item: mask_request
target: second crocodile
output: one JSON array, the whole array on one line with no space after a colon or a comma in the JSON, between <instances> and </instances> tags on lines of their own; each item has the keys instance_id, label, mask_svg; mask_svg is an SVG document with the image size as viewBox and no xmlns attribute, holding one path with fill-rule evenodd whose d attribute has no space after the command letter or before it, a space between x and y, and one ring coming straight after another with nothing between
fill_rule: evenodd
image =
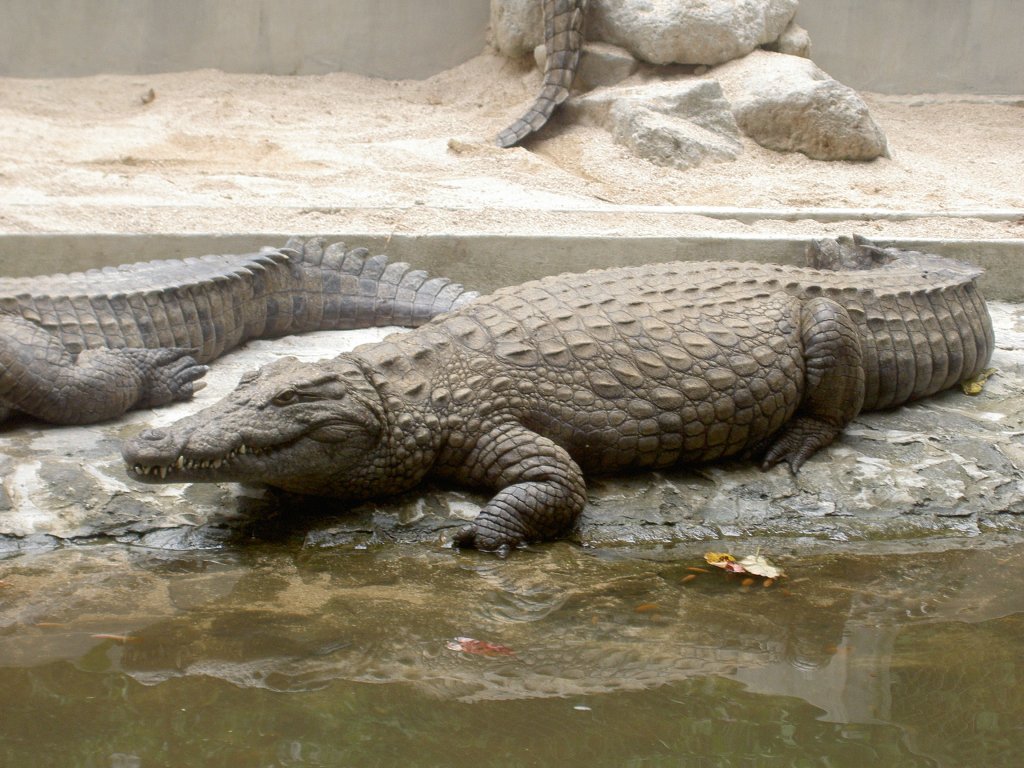
<instances>
[{"instance_id":1,"label":"second crocodile","mask_svg":"<svg viewBox=\"0 0 1024 768\"><path fill-rule=\"evenodd\" d=\"M419 326L438 314L471 301L477 295L444 278L433 278L400 262L389 264L385 256L369 256L365 249L346 250L341 242L325 247L320 237L305 242L294 237L283 249L265 248L260 253L145 262L80 273L29 278L0 278L0 421L15 410L58 424L86 424L113 418L133 408L149 407L192 397L207 369L205 364L252 338L267 338L320 329L341 329L385 325Z\"/></svg>"},{"instance_id":2,"label":"second crocodile","mask_svg":"<svg viewBox=\"0 0 1024 768\"><path fill-rule=\"evenodd\" d=\"M430 475L489 490L495 495L455 541L483 549L501 549L565 534L587 501L584 474L663 467L758 452L766 468L785 460L794 471L817 450L831 443L862 409L884 409L939 392L979 373L995 346L990 318L975 283L980 269L935 256L825 240L812 249L814 269L744 263L675 263L557 276L498 291L416 330L313 364L286 358L250 374L229 397L165 429L147 430L125 444L123 454L130 474L147 482L254 482L298 492L359 500L408 490Z\"/></svg>"}]
</instances>

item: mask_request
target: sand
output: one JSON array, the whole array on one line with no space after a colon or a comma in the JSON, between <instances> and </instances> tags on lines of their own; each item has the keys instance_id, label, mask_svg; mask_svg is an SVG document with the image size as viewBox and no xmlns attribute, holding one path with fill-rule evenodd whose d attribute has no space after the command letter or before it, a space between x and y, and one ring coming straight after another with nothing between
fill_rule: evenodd
<instances>
[{"instance_id":1,"label":"sand","mask_svg":"<svg viewBox=\"0 0 1024 768\"><path fill-rule=\"evenodd\" d=\"M537 73L498 56L487 53L424 81L387 81L348 74L296 77L227 74L210 70L158 75L111 75L72 79L0 79L0 233L240 232L365 233L468 231L519 233L549 229L595 233L848 233L850 221L813 221L814 209L878 209L876 220L857 224L858 231L897 237L1024 238L1024 219L1011 213L1024 210L1024 98L863 95L889 139L892 157L867 163L821 161L766 150L746 139L740 160L683 171L652 165L613 143L605 130L559 121L526 148L503 150L491 145L492 137L525 107L540 84ZM764 215L738 222L727 213L709 218L688 208L766 208ZM793 208L813 210L793 221L778 221L780 212Z\"/></svg>"}]
</instances>

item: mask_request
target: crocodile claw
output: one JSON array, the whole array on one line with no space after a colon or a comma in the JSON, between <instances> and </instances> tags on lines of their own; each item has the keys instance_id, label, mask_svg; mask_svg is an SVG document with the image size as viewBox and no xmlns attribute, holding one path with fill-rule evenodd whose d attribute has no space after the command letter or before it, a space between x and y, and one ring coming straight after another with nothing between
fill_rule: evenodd
<instances>
[{"instance_id":1,"label":"crocodile claw","mask_svg":"<svg viewBox=\"0 0 1024 768\"><path fill-rule=\"evenodd\" d=\"M493 553L503 558L508 556L512 549L522 545L523 541L512 541L510 537L500 536L483 532L474 524L468 524L457 531L452 540L454 546L458 548L473 548L483 552Z\"/></svg>"},{"instance_id":2,"label":"crocodile claw","mask_svg":"<svg viewBox=\"0 0 1024 768\"><path fill-rule=\"evenodd\" d=\"M193 356L194 350L182 348L139 349L127 348L119 351L134 361L141 371L144 385L144 394L138 403L144 407L153 407L171 402L190 399L206 383L198 381L208 372L209 367L198 362Z\"/></svg>"},{"instance_id":3,"label":"crocodile claw","mask_svg":"<svg viewBox=\"0 0 1024 768\"><path fill-rule=\"evenodd\" d=\"M784 461L788 464L792 473L796 474L807 459L820 449L832 443L841 430L837 427L820 420L808 417L801 417L792 421L767 449L762 458L761 469L767 470Z\"/></svg>"}]
</instances>

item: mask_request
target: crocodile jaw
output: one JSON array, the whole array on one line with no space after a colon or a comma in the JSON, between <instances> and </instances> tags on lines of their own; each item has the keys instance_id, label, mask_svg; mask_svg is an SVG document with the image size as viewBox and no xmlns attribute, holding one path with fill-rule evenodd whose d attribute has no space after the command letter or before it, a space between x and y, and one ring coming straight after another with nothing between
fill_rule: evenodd
<instances>
[{"instance_id":1,"label":"crocodile jaw","mask_svg":"<svg viewBox=\"0 0 1024 768\"><path fill-rule=\"evenodd\" d=\"M215 482L223 480L240 480L240 476L258 474L265 463L262 457L267 457L274 453L273 449L252 447L242 443L237 447L220 456L209 458L188 455L184 452L178 454L173 461L154 462L150 459L144 461L141 456L130 456L126 445L125 460L129 471L135 480L150 483L196 482Z\"/></svg>"},{"instance_id":2,"label":"crocodile jaw","mask_svg":"<svg viewBox=\"0 0 1024 768\"><path fill-rule=\"evenodd\" d=\"M163 429L149 429L124 443L122 452L129 475L147 483L234 482L266 484L293 492L349 498L362 493L383 462L383 416L373 387L367 382L357 364L341 358L309 364L287 357L244 376L235 391L224 399Z\"/></svg>"}]
</instances>

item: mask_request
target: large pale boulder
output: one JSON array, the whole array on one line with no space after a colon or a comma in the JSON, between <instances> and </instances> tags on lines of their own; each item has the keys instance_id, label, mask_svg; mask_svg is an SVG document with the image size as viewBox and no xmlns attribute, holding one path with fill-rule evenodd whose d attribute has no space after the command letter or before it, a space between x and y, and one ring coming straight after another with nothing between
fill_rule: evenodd
<instances>
[{"instance_id":1,"label":"large pale boulder","mask_svg":"<svg viewBox=\"0 0 1024 768\"><path fill-rule=\"evenodd\" d=\"M799 0L590 0L585 30L587 40L609 42L625 48L639 58L655 64L673 63L715 65L743 56L759 46L777 40L791 22ZM511 57L523 56L543 41L541 3L537 0L491 0L491 24L494 43L498 50Z\"/></svg>"},{"instance_id":2,"label":"large pale boulder","mask_svg":"<svg viewBox=\"0 0 1024 768\"><path fill-rule=\"evenodd\" d=\"M786 28L796 12L799 0L592 0L587 30L588 36L622 46L642 59L655 64L673 63L715 65L746 55L759 46L776 40Z\"/></svg>"},{"instance_id":3,"label":"large pale boulder","mask_svg":"<svg viewBox=\"0 0 1024 768\"><path fill-rule=\"evenodd\" d=\"M867 105L855 91L830 77L808 59L764 51L758 51L717 68L709 74L720 82L741 130L761 145L777 151L797 151L817 160L869 160L888 155L887 138L871 117Z\"/></svg>"}]
</instances>

